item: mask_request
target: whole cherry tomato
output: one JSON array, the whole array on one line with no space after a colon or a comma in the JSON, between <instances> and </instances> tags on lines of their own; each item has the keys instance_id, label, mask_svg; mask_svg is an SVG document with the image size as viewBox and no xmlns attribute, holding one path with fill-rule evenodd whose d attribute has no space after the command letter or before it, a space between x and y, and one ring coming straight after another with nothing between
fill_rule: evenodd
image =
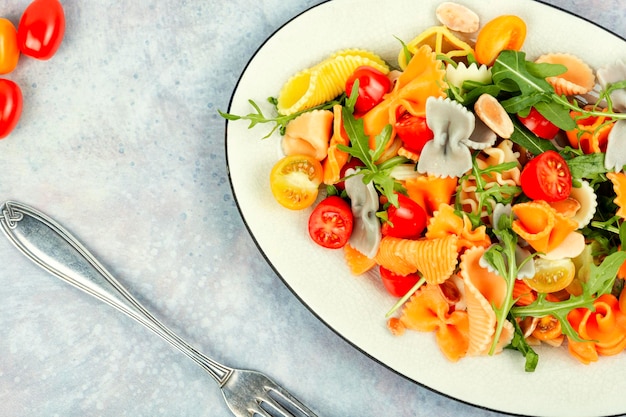
<instances>
[{"instance_id":1,"label":"whole cherry tomato","mask_svg":"<svg viewBox=\"0 0 626 417\"><path fill-rule=\"evenodd\" d=\"M391 204L387 210L387 222L384 223L381 230L382 234L385 235L399 238L416 239L420 237L427 224L427 215L425 211L417 202L402 194L398 194L398 207Z\"/></svg>"},{"instance_id":2,"label":"whole cherry tomato","mask_svg":"<svg viewBox=\"0 0 626 417\"><path fill-rule=\"evenodd\" d=\"M549 202L561 201L567 198L570 194L572 186L572 180L570 171L566 161L558 152L548 150L531 159L524 167L521 174L520 179L522 190L528 197L534 200L543 200Z\"/></svg>"},{"instance_id":3,"label":"whole cherry tomato","mask_svg":"<svg viewBox=\"0 0 626 417\"><path fill-rule=\"evenodd\" d=\"M23 98L21 90L15 82L7 79L0 79L0 139L4 138L10 134L17 124L21 115L23 106Z\"/></svg>"},{"instance_id":4,"label":"whole cherry tomato","mask_svg":"<svg viewBox=\"0 0 626 417\"><path fill-rule=\"evenodd\" d=\"M517 116L521 123L538 137L545 139L553 139L561 129L547 119L533 107L532 107L529 114L525 117Z\"/></svg>"},{"instance_id":5,"label":"whole cherry tomato","mask_svg":"<svg viewBox=\"0 0 626 417\"><path fill-rule=\"evenodd\" d=\"M405 276L395 274L395 273L381 266L380 265L379 269L382 282L386 289L392 296L401 297L405 295L420 279L419 273L410 274Z\"/></svg>"},{"instance_id":6,"label":"whole cherry tomato","mask_svg":"<svg viewBox=\"0 0 626 417\"><path fill-rule=\"evenodd\" d=\"M33 0L25 10L20 20L17 31L17 43L22 53L28 56L42 60L48 60L55 54L61 44L64 36L66 23L64 11L62 6L58 0Z\"/></svg>"},{"instance_id":7,"label":"whole cherry tomato","mask_svg":"<svg viewBox=\"0 0 626 417\"><path fill-rule=\"evenodd\" d=\"M15 27L7 18L0 18L0 74L6 74L12 71L16 66L18 62L20 53L17 42L17 36Z\"/></svg>"},{"instance_id":8,"label":"whole cherry tomato","mask_svg":"<svg viewBox=\"0 0 626 417\"><path fill-rule=\"evenodd\" d=\"M337 195L325 198L317 205L310 215L308 223L308 228L309 234L315 243L326 248L334 249L338 249L344 246L348 241L352 233L354 220L350 204Z\"/></svg>"},{"instance_id":9,"label":"whole cherry tomato","mask_svg":"<svg viewBox=\"0 0 626 417\"><path fill-rule=\"evenodd\" d=\"M355 105L355 112L359 114L363 114L370 110L383 100L384 96L390 91L392 85L390 79L384 74L375 68L367 66L362 66L357 68L351 76L347 80L345 89L348 96L350 96L355 82L358 78L359 82L358 96Z\"/></svg>"},{"instance_id":10,"label":"whole cherry tomato","mask_svg":"<svg viewBox=\"0 0 626 417\"><path fill-rule=\"evenodd\" d=\"M404 147L413 152L420 153L426 143L434 137L434 134L428 126L425 117L414 116L406 111L397 121L395 124L396 135L403 141Z\"/></svg>"}]
</instances>

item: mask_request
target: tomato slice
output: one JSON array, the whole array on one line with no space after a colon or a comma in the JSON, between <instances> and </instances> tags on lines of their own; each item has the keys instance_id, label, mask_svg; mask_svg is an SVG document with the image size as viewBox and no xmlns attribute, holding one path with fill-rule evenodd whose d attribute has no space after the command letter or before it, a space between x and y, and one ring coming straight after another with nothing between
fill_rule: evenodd
<instances>
[{"instance_id":1,"label":"tomato slice","mask_svg":"<svg viewBox=\"0 0 626 417\"><path fill-rule=\"evenodd\" d=\"M321 163L312 157L305 155L291 155L283 158L276 163L272 169L270 175L270 185L272 193L277 201L285 207L294 210L298 210L306 208L312 205L315 201L317 197L319 187L323 179L323 169Z\"/></svg>"},{"instance_id":2,"label":"tomato slice","mask_svg":"<svg viewBox=\"0 0 626 417\"><path fill-rule=\"evenodd\" d=\"M417 202L402 194L398 194L398 207L391 204L387 210L387 220L383 225L381 229L383 235L400 238L413 239L418 239L421 235L427 224L427 215L425 211Z\"/></svg>"},{"instance_id":3,"label":"tomato slice","mask_svg":"<svg viewBox=\"0 0 626 417\"><path fill-rule=\"evenodd\" d=\"M383 100L384 96L390 91L392 85L390 79L384 74L375 68L367 66L359 66L347 80L345 88L346 94L350 97L355 82L358 78L359 82L358 96L355 105L355 111L359 114L363 114L370 110Z\"/></svg>"},{"instance_id":4,"label":"tomato slice","mask_svg":"<svg viewBox=\"0 0 626 417\"><path fill-rule=\"evenodd\" d=\"M326 248L337 249L343 247L348 241L352 232L354 220L350 205L344 200L338 196L330 196L321 201L312 212L309 218L308 225L309 234L315 243Z\"/></svg>"},{"instance_id":5,"label":"tomato slice","mask_svg":"<svg viewBox=\"0 0 626 417\"><path fill-rule=\"evenodd\" d=\"M486 23L478 34L475 46L475 56L477 61L481 64L491 66L494 62L499 54L504 50L520 50L526 38L526 24L520 17L513 15L501 15Z\"/></svg>"},{"instance_id":6,"label":"tomato slice","mask_svg":"<svg viewBox=\"0 0 626 417\"><path fill-rule=\"evenodd\" d=\"M425 144L433 138L434 134L427 124L425 117L415 116L405 111L395 124L396 135L404 142L404 147L411 151L420 154Z\"/></svg>"},{"instance_id":7,"label":"tomato slice","mask_svg":"<svg viewBox=\"0 0 626 417\"><path fill-rule=\"evenodd\" d=\"M572 180L569 168L564 158L555 151L550 150L542 153L529 161L523 168L520 178L522 190L528 197L534 200L543 200L549 202L561 201L567 198L570 194L572 186Z\"/></svg>"},{"instance_id":8,"label":"tomato slice","mask_svg":"<svg viewBox=\"0 0 626 417\"><path fill-rule=\"evenodd\" d=\"M544 139L552 139L560 132L560 128L555 125L547 119L538 111L533 106L526 117L517 116L521 123L538 137Z\"/></svg>"},{"instance_id":9,"label":"tomato slice","mask_svg":"<svg viewBox=\"0 0 626 417\"><path fill-rule=\"evenodd\" d=\"M559 291L567 287L573 280L576 272L574 262L568 258L553 260L542 258L538 258L534 260L536 273L533 277L524 279L524 282L532 289L541 293L551 293Z\"/></svg>"},{"instance_id":10,"label":"tomato slice","mask_svg":"<svg viewBox=\"0 0 626 417\"><path fill-rule=\"evenodd\" d=\"M420 279L419 274L415 273L404 276L396 274L393 272L381 266L380 265L379 269L382 282L388 292L395 297L403 297Z\"/></svg>"}]
</instances>

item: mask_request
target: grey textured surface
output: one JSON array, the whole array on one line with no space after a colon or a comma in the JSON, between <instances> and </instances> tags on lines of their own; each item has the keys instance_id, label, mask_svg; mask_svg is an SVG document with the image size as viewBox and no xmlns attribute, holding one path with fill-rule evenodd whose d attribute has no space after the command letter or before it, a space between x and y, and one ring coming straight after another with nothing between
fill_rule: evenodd
<instances>
[{"instance_id":1,"label":"grey textured surface","mask_svg":"<svg viewBox=\"0 0 626 417\"><path fill-rule=\"evenodd\" d=\"M68 25L63 45L52 60L44 62L22 57L17 69L6 77L18 81L24 93L24 112L16 131L0 143L0 199L25 201L59 220L84 241L125 285L172 327L201 350L230 365L266 371L324 416L495 416L500 414L463 404L410 382L365 356L324 325L293 295L263 259L240 218L229 186L224 149L224 123L216 109L227 109L234 87L247 62L263 41L284 23L320 1L236 0L91 1L83 2L63 1ZM212 380L187 359L125 317L46 274L17 253L4 238L0 243L0 416L54 417L231 416ZM620 0L548 1L626 37L626 5ZM28 0L3 0L2 15L16 24Z\"/></svg>"}]
</instances>

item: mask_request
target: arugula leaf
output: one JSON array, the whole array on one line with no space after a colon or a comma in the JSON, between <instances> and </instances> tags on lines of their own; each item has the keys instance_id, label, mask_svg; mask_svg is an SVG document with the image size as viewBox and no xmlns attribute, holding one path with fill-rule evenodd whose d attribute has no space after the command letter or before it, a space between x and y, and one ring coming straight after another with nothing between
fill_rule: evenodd
<instances>
[{"instance_id":1,"label":"arugula leaf","mask_svg":"<svg viewBox=\"0 0 626 417\"><path fill-rule=\"evenodd\" d=\"M514 327L515 331L510 345L505 348L519 351L525 358L525 372L534 372L538 364L539 359L538 355L527 342L525 338L519 325L516 320L510 320Z\"/></svg>"},{"instance_id":2,"label":"arugula leaf","mask_svg":"<svg viewBox=\"0 0 626 417\"><path fill-rule=\"evenodd\" d=\"M324 110L331 109L335 104L339 104L345 99L344 94L338 98L338 99L324 103L318 106L300 111L290 115L280 115L276 109L277 99L273 97L270 97L266 100L273 105L277 116L265 116L259 105L254 100L250 99L248 101L255 111L247 114L248 115L239 115L223 112L218 109L220 116L230 121L243 120L248 120L250 123L247 129L251 129L258 124L270 123L274 123L273 128L261 139L267 139L275 132L278 130L281 135L284 135L287 124L292 120L304 113L316 110Z\"/></svg>"},{"instance_id":3,"label":"arugula leaf","mask_svg":"<svg viewBox=\"0 0 626 417\"><path fill-rule=\"evenodd\" d=\"M526 150L534 155L538 155L548 150L552 150L557 151L557 149L551 141L539 138L522 125L516 118L512 118L514 126L514 130L510 139L515 143L526 149Z\"/></svg>"},{"instance_id":4,"label":"arugula leaf","mask_svg":"<svg viewBox=\"0 0 626 417\"><path fill-rule=\"evenodd\" d=\"M591 154L584 154L570 158L564 155L572 176L573 178L582 179L593 179L600 175L605 174L608 172L604 166L605 153L593 153Z\"/></svg>"},{"instance_id":5,"label":"arugula leaf","mask_svg":"<svg viewBox=\"0 0 626 417\"><path fill-rule=\"evenodd\" d=\"M483 255L484 259L489 263L506 282L506 293L504 301L500 307L494 307L497 322L492 344L488 354L493 355L502 332L504 324L507 320L515 301L512 296L515 281L517 278L519 269L527 262L532 260L532 255L527 258L519 265L517 265L516 254L516 250L518 238L516 233L512 230L513 214L500 216L498 223L498 227L493 230L500 242L492 245Z\"/></svg>"},{"instance_id":6,"label":"arugula leaf","mask_svg":"<svg viewBox=\"0 0 626 417\"><path fill-rule=\"evenodd\" d=\"M521 93L525 95L531 95L534 93L548 94L553 93L554 89L545 79L529 72L524 52L507 50L501 52L494 63L492 70L492 78L495 84L502 84L510 87L514 84Z\"/></svg>"},{"instance_id":7,"label":"arugula leaf","mask_svg":"<svg viewBox=\"0 0 626 417\"><path fill-rule=\"evenodd\" d=\"M352 156L359 159L365 166L359 170L359 174L363 174L363 181L366 183L372 182L378 191L388 199L393 205L398 206L398 198L396 191L403 191L401 185L394 180L390 174L393 167L407 161L405 157L395 157L380 164L377 163L391 139L391 134L392 130L391 125L388 125L374 138L375 146L374 150L370 148L370 137L364 133L363 120L354 118L352 109L348 107L342 107L342 114L344 126L347 135L350 140L350 146L339 144L338 149L348 153Z\"/></svg>"}]
</instances>

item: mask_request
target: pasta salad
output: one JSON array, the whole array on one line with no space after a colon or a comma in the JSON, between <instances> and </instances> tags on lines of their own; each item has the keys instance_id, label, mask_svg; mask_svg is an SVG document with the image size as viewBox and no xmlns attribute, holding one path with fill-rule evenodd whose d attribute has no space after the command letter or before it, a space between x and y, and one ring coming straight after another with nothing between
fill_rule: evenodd
<instances>
[{"instance_id":1,"label":"pasta salad","mask_svg":"<svg viewBox=\"0 0 626 417\"><path fill-rule=\"evenodd\" d=\"M408 41L399 40L397 63L386 62L374 50L350 49L338 51L290 77L276 97L269 98L277 114L268 118L254 100L249 100L254 111L246 116L219 112L226 120L248 120L251 128L262 122L274 125L266 137L280 132L283 156L268 174L271 193L285 209L310 211L308 233L320 246L344 252L347 268L357 276L375 269L388 292L399 299L384 319L390 332L399 336L408 330L433 333L440 350L451 362L478 355L494 355L509 347L524 355L526 371L534 371L539 361L533 346L543 344L561 348L586 365L605 355L619 354L626 349L626 251L620 250L626 238L626 146L626 62L617 61L595 70L569 50L532 57L524 53L527 23L516 15L502 15L486 22L466 6L446 1L437 7L434 24Z\"/></svg>"}]
</instances>

